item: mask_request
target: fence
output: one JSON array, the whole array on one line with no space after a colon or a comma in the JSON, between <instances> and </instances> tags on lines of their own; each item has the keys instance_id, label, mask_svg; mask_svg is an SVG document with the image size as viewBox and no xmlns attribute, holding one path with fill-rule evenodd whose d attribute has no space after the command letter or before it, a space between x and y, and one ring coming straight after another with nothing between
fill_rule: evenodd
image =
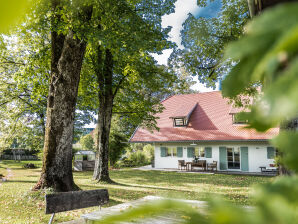
<instances>
[{"instance_id":1,"label":"fence","mask_svg":"<svg viewBox=\"0 0 298 224\"><path fill-rule=\"evenodd\" d=\"M1 154L0 159L5 160L39 160L37 156L33 155L14 155L16 156L12 155L2 155Z\"/></svg>"}]
</instances>

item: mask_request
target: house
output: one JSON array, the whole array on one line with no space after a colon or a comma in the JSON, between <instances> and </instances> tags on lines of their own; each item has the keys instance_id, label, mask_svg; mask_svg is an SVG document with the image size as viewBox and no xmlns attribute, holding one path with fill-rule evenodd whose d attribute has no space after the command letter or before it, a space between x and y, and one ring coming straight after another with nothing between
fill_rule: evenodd
<instances>
[{"instance_id":1,"label":"house","mask_svg":"<svg viewBox=\"0 0 298 224\"><path fill-rule=\"evenodd\" d=\"M217 161L218 170L225 170L249 172L261 172L260 167L268 167L274 163L275 150L268 141L279 133L279 128L273 128L264 133L260 133L252 129L245 128L246 124L237 118L238 108L235 108L230 104L228 99L223 98L220 91L212 92L171 96L162 102L164 109L162 113L156 115L158 130L148 130L139 126L130 139L130 143L152 143L155 147L155 168L178 168L178 160L192 161L195 156L209 163Z\"/></svg>"},{"instance_id":2,"label":"house","mask_svg":"<svg viewBox=\"0 0 298 224\"><path fill-rule=\"evenodd\" d=\"M74 155L74 170L77 171L82 171L89 170L93 171L95 166L95 161L96 153L92 151L82 150L77 152Z\"/></svg>"}]
</instances>

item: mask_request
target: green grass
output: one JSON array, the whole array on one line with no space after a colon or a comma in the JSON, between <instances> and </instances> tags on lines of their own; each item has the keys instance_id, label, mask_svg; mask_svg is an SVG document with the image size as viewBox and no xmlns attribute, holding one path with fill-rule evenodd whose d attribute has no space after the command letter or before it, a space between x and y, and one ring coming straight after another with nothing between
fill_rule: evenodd
<instances>
[{"instance_id":1,"label":"green grass","mask_svg":"<svg viewBox=\"0 0 298 224\"><path fill-rule=\"evenodd\" d=\"M110 202L107 206L138 199L145 196L150 195L188 199L195 200L206 200L210 197L220 197L237 204L245 204L250 205L254 203L250 197L252 189L252 185L272 181L273 178L268 177L215 174L216 175L152 171L144 171L129 169L122 169L120 170L113 170L110 172L111 178L118 184L99 184L91 180L92 172L74 172L75 181L83 190L101 188L108 188L110 196ZM0 188L0 223L20 223L24 224L29 223L47 223L51 215L44 215L44 199L43 194L29 191L39 179L41 163L40 161L25 161L18 163L11 161L2 161L0 164L0 174L8 168L12 169L13 176L8 182L3 182ZM60 222L79 218L82 213L86 213L98 209L96 206L92 208L84 209L60 213L56 215L55 220ZM25 169L21 167L28 162L37 164L38 169Z\"/></svg>"}]
</instances>

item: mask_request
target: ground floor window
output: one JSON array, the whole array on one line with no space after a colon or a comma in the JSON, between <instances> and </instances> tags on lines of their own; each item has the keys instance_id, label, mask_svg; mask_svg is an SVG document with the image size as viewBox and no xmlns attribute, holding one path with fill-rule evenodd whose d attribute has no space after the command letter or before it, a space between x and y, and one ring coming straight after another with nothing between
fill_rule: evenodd
<instances>
[{"instance_id":1,"label":"ground floor window","mask_svg":"<svg viewBox=\"0 0 298 224\"><path fill-rule=\"evenodd\" d=\"M205 157L205 151L204 147L196 147L195 150L195 156L198 157Z\"/></svg>"},{"instance_id":2,"label":"ground floor window","mask_svg":"<svg viewBox=\"0 0 298 224\"><path fill-rule=\"evenodd\" d=\"M228 169L240 169L240 148L238 147L227 147L227 155L228 165Z\"/></svg>"},{"instance_id":3,"label":"ground floor window","mask_svg":"<svg viewBox=\"0 0 298 224\"><path fill-rule=\"evenodd\" d=\"M177 148L172 147L168 147L170 148L167 148L167 152L166 156L169 157L176 157L177 155Z\"/></svg>"},{"instance_id":4,"label":"ground floor window","mask_svg":"<svg viewBox=\"0 0 298 224\"><path fill-rule=\"evenodd\" d=\"M177 155L177 148L175 147L161 147L161 157L176 157Z\"/></svg>"}]
</instances>

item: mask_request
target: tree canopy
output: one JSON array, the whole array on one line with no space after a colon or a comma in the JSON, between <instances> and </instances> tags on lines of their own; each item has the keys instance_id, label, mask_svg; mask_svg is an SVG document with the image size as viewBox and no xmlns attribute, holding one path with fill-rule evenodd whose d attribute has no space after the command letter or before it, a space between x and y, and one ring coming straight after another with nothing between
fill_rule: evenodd
<instances>
[{"instance_id":1,"label":"tree canopy","mask_svg":"<svg viewBox=\"0 0 298 224\"><path fill-rule=\"evenodd\" d=\"M246 0L223 0L221 4L221 8L217 15L210 17L196 17L195 15L189 14L187 19L183 24L183 28L181 33L183 49L175 49L172 54L169 60L170 66L179 67L183 67L189 74L197 77L201 83L203 83L208 87L215 87L215 83L222 79L227 73L232 66L232 61L228 60L222 62L224 47L230 42L239 38L243 33L243 28L249 17L249 12ZM198 1L198 6L205 7L208 1Z\"/></svg>"}]
</instances>

